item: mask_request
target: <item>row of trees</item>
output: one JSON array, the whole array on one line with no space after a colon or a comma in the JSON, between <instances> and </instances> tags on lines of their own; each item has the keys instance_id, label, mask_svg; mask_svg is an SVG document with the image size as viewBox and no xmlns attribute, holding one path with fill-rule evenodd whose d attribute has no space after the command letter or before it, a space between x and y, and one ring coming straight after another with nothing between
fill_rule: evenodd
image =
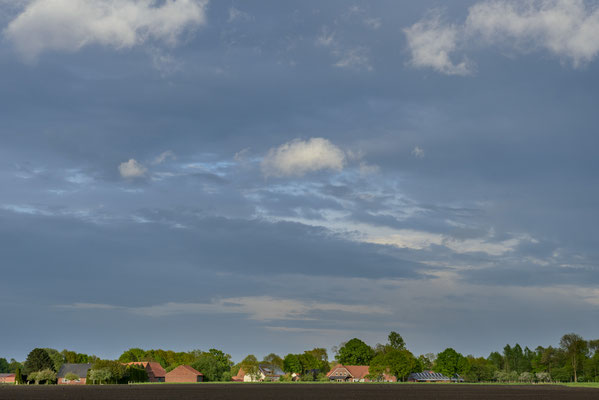
<instances>
[{"instance_id":1,"label":"row of trees","mask_svg":"<svg viewBox=\"0 0 599 400\"><path fill-rule=\"evenodd\" d=\"M337 349L336 359L343 364L358 365L370 365L370 374L374 377L387 373L395 376L399 379L405 379L409 373L432 370L450 377L457 374L469 381L495 381L512 382L519 381L526 382L541 381L599 381L599 340L586 340L574 333L566 334L561 338L559 348L538 346L534 351L527 347L523 348L518 344L512 346L506 345L502 352L493 352L487 358L462 355L450 347L435 355L430 353L416 357L406 349L404 341L398 333L390 332L388 345L378 344L373 348L356 338L342 344Z\"/></svg>"},{"instance_id":2,"label":"row of trees","mask_svg":"<svg viewBox=\"0 0 599 400\"><path fill-rule=\"evenodd\" d=\"M64 363L92 363L88 381L99 383L114 383L148 380L144 369L137 366L125 366L124 363L146 361L159 362L168 372L181 364L189 365L203 373L205 381L229 381L242 367L244 372L257 377L259 373L259 364L267 364L288 373L283 379L289 380L293 373L303 380L326 380L326 374L334 364L359 365L368 365L371 379L381 378L383 374L392 375L404 381L410 373L431 370L450 376L459 375L468 381L534 382L565 381L599 381L599 340L586 340L574 333L563 335L558 347L538 347L533 351L527 347L523 348L518 344L505 346L502 352L493 352L487 357L464 356L450 347L437 354L429 353L417 357L407 349L403 338L396 332L390 332L388 342L371 347L358 338L354 338L334 348L335 359L329 362L327 351L323 348L316 348L297 354L287 354L284 358L272 353L261 360L250 354L239 363L234 365L230 355L216 349L205 351L176 352L168 350L147 350L133 348L126 351L115 361L101 360L96 357L71 351L39 348L32 350L24 363L0 358L0 372L15 372L19 381L25 377L28 382L50 383L56 380L56 373Z\"/></svg>"}]
</instances>

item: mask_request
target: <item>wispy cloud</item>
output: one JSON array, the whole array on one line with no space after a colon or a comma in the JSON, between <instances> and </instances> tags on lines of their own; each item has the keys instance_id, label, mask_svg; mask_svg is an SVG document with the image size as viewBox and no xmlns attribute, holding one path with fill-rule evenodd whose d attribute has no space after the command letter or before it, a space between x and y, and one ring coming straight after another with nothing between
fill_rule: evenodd
<instances>
[{"instance_id":1,"label":"wispy cloud","mask_svg":"<svg viewBox=\"0 0 599 400\"><path fill-rule=\"evenodd\" d=\"M262 296L255 296L251 297L239 297L215 299L208 303L185 303L171 302L149 306L133 307L120 306L105 304L83 303L75 303L67 305L59 305L58 308L69 310L119 310L150 317L161 317L179 314L200 314L215 313L244 314L249 319L264 321L277 320L307 320L312 319L311 314L315 312L339 312L359 314L391 314L389 310L383 307L332 303L323 303Z\"/></svg>"}]
</instances>

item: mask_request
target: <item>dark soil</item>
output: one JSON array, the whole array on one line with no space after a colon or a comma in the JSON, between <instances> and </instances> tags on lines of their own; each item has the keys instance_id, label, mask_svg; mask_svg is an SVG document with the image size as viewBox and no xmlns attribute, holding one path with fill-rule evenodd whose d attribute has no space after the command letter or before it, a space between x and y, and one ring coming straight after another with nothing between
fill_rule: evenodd
<instances>
[{"instance_id":1,"label":"dark soil","mask_svg":"<svg viewBox=\"0 0 599 400\"><path fill-rule=\"evenodd\" d=\"M180 400L189 399L200 400L204 399L217 400L242 399L257 400L293 400L297 399L320 400L343 400L366 399L380 400L393 399L401 400L408 399L428 400L463 399L473 400L494 399L558 400L579 399L599 400L599 389L589 388L575 388L549 385L511 386L495 385L431 384L298 384L179 384L175 385L146 385L58 386L0 386L0 400L53 400L57 399L82 400L108 399L113 400Z\"/></svg>"}]
</instances>

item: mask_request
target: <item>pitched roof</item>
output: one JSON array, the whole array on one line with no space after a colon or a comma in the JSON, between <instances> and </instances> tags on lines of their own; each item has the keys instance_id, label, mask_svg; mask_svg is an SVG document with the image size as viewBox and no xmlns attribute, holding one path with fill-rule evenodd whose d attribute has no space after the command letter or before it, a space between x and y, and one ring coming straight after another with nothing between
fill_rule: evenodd
<instances>
[{"instance_id":1,"label":"pitched roof","mask_svg":"<svg viewBox=\"0 0 599 400\"><path fill-rule=\"evenodd\" d=\"M58 378L64 378L68 373L72 373L76 375L81 378L86 378L88 370L92 368L92 364L88 363L84 364L66 363L61 366L61 367L57 375Z\"/></svg>"},{"instance_id":2,"label":"pitched roof","mask_svg":"<svg viewBox=\"0 0 599 400\"><path fill-rule=\"evenodd\" d=\"M165 369L162 367L160 363L156 362L148 362L145 368L148 372L149 373L151 372L154 376L155 377L165 377L166 373Z\"/></svg>"},{"instance_id":3,"label":"pitched roof","mask_svg":"<svg viewBox=\"0 0 599 400\"><path fill-rule=\"evenodd\" d=\"M451 379L450 378L441 373L439 373L431 371L425 371L417 373L412 373L409 375L409 379L420 380L431 380L444 381L448 381Z\"/></svg>"},{"instance_id":4,"label":"pitched roof","mask_svg":"<svg viewBox=\"0 0 599 400\"><path fill-rule=\"evenodd\" d=\"M242 367L238 371L237 375L233 376L232 379L232 380L236 381L239 380L243 381L244 377L246 374Z\"/></svg>"},{"instance_id":5,"label":"pitched roof","mask_svg":"<svg viewBox=\"0 0 599 400\"><path fill-rule=\"evenodd\" d=\"M365 378L365 376L369 374L369 367L367 366L351 365L347 365L339 364L334 367L327 373L327 377L330 377L336 369L344 368L348 371L352 378L357 379L361 379Z\"/></svg>"},{"instance_id":6,"label":"pitched roof","mask_svg":"<svg viewBox=\"0 0 599 400\"><path fill-rule=\"evenodd\" d=\"M196 375L203 376L203 374L190 366L186 365L181 365L171 370L173 371L168 372L167 375L172 373L175 371L179 371L184 370L191 373Z\"/></svg>"},{"instance_id":7,"label":"pitched roof","mask_svg":"<svg viewBox=\"0 0 599 400\"><path fill-rule=\"evenodd\" d=\"M17 376L14 374L16 373L0 373L0 378L13 377Z\"/></svg>"},{"instance_id":8,"label":"pitched roof","mask_svg":"<svg viewBox=\"0 0 599 400\"><path fill-rule=\"evenodd\" d=\"M280 376L285 375L285 373L282 369L277 366L265 363L261 363L263 364L259 364L259 370L266 376Z\"/></svg>"}]
</instances>

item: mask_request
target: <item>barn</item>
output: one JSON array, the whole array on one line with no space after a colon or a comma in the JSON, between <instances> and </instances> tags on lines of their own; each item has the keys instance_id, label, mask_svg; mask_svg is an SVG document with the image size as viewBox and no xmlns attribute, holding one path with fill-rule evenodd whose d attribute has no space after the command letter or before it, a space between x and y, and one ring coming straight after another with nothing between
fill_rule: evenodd
<instances>
[{"instance_id":1,"label":"barn","mask_svg":"<svg viewBox=\"0 0 599 400\"><path fill-rule=\"evenodd\" d=\"M199 382L203 382L203 375L202 373L187 365L180 365L171 371L167 373L165 377L165 382L192 383Z\"/></svg>"}]
</instances>

